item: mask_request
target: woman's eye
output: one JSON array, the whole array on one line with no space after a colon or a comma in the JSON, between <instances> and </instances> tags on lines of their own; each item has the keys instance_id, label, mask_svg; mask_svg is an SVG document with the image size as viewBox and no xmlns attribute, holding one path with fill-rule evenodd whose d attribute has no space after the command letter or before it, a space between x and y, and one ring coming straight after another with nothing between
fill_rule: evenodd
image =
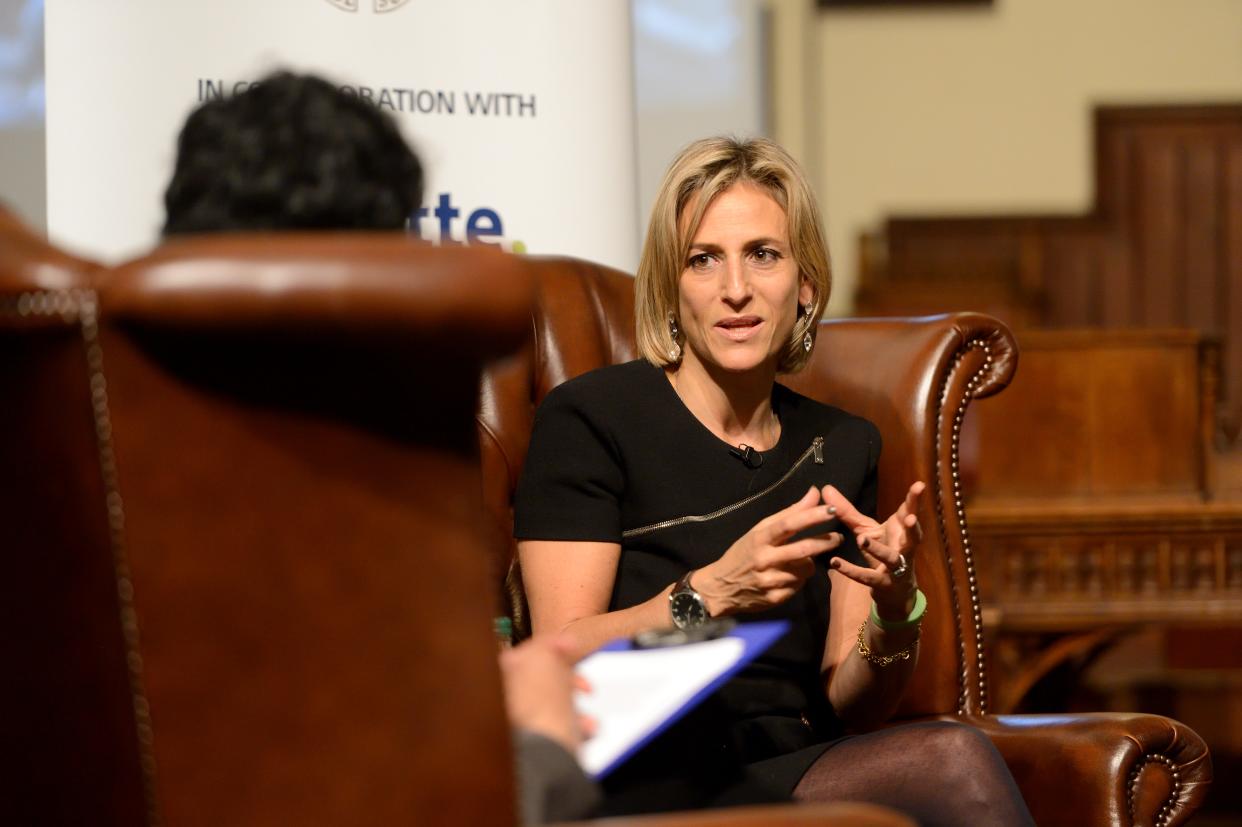
<instances>
[{"instance_id":1,"label":"woman's eye","mask_svg":"<svg viewBox=\"0 0 1242 827\"><path fill-rule=\"evenodd\" d=\"M779 254L776 251L769 248L759 248L754 251L753 255L758 262L763 263L770 263L775 261L779 258Z\"/></svg>"},{"instance_id":2,"label":"woman's eye","mask_svg":"<svg viewBox=\"0 0 1242 827\"><path fill-rule=\"evenodd\" d=\"M711 261L711 256L705 253L692 256L689 263L692 268L698 269L702 269L710 265Z\"/></svg>"}]
</instances>

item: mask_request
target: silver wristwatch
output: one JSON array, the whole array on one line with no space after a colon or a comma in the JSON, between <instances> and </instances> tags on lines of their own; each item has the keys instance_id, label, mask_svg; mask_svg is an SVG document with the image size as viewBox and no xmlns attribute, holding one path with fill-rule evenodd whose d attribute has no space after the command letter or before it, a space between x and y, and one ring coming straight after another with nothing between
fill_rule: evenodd
<instances>
[{"instance_id":1,"label":"silver wristwatch","mask_svg":"<svg viewBox=\"0 0 1242 827\"><path fill-rule=\"evenodd\" d=\"M695 570L691 570L682 577L674 587L669 597L670 611L673 623L678 629L685 630L697 628L707 623L710 618L710 614L703 598L690 584L690 579Z\"/></svg>"}]
</instances>

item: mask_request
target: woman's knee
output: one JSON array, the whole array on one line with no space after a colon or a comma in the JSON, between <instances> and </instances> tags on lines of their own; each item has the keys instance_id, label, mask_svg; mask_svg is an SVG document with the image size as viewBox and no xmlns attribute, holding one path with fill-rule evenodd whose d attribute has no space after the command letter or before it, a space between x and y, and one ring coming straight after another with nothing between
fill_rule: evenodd
<instances>
[{"instance_id":1,"label":"woman's knee","mask_svg":"<svg viewBox=\"0 0 1242 827\"><path fill-rule=\"evenodd\" d=\"M924 739L928 749L946 757L969 755L998 755L990 739L978 728L967 724L950 721L936 721L915 724L925 730Z\"/></svg>"},{"instance_id":2,"label":"woman's knee","mask_svg":"<svg viewBox=\"0 0 1242 827\"><path fill-rule=\"evenodd\" d=\"M997 783L1010 784L1012 780L1005 762L993 743L980 729L966 724L947 722L927 723L922 755L943 773L946 781L964 793L975 793L987 797L989 792Z\"/></svg>"}]
</instances>

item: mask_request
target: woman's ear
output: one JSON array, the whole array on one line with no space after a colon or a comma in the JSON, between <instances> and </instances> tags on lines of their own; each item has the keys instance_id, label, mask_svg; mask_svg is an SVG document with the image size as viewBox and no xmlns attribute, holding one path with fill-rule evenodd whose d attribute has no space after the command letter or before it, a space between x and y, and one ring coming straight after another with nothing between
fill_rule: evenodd
<instances>
[{"instance_id":1,"label":"woman's ear","mask_svg":"<svg viewBox=\"0 0 1242 827\"><path fill-rule=\"evenodd\" d=\"M815 300L815 291L812 283L807 277L802 277L799 290L799 304L803 306Z\"/></svg>"}]
</instances>

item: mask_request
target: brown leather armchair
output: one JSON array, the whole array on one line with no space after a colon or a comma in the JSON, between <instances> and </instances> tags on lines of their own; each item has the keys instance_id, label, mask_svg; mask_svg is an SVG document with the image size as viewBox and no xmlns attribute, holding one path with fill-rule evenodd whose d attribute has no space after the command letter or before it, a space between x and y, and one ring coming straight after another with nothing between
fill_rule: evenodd
<instances>
[{"instance_id":1,"label":"brown leather armchair","mask_svg":"<svg viewBox=\"0 0 1242 827\"><path fill-rule=\"evenodd\" d=\"M971 401L1003 390L1017 366L1016 343L998 320L973 313L914 319L843 320L823 323L811 365L787 381L797 390L873 420L884 437L879 512L891 513L912 481L925 480L930 487L920 516L926 535L918 557L920 585L929 598L918 669L897 719L946 718L973 723L991 736L1008 762L1039 824L1177 825L1185 822L1202 801L1213 774L1206 744L1192 729L1167 718L1146 714L989 715L979 594L959 479L959 437L963 415ZM494 366L485 374L478 417L487 503L497 523L511 530L511 498L525 455L535 408L552 387L590 369L635 358L632 280L624 274L574 259L540 261L533 335L519 355ZM514 566L506 583L518 629L524 628L520 573Z\"/></svg>"},{"instance_id":2,"label":"brown leather armchair","mask_svg":"<svg viewBox=\"0 0 1242 827\"><path fill-rule=\"evenodd\" d=\"M496 661L491 608L475 597L491 578L481 546L474 413L480 364L515 345L527 327L530 280L520 261L476 251L427 249L402 238L203 239L170 245L105 276L96 300L87 273L49 248L17 254L6 232L0 251L0 435L6 575L4 632L5 772L0 808L6 823L179 824L403 823L511 824L514 820L513 774Z\"/></svg>"},{"instance_id":3,"label":"brown leather armchair","mask_svg":"<svg viewBox=\"0 0 1242 827\"><path fill-rule=\"evenodd\" d=\"M482 595L493 580L481 506L474 418L481 364L519 345L530 329L531 274L525 260L487 251L431 248L389 235L213 237L178 241L108 273L66 256L12 228L0 227L0 511L6 570L2 643L9 667L0 689L5 708L0 813L4 823L139 825L395 824L510 825L515 822L514 781L492 629L494 605ZM907 820L874 807L843 806L805 812L754 810L707 821L696 815L642 824L839 824L905 827Z\"/></svg>"},{"instance_id":4,"label":"brown leather armchair","mask_svg":"<svg viewBox=\"0 0 1242 827\"><path fill-rule=\"evenodd\" d=\"M490 577L478 528L478 473L470 419L481 362L513 346L524 331L530 284L522 262L480 251L428 248L397 236L318 235L292 238L209 238L172 243L112 274L101 292L100 344L107 383L110 444L122 509L114 514L138 624L131 647L143 665L133 682L151 716L152 742L144 745L161 811L173 824L394 823L423 819L463 825L513 822L513 777L502 705L489 608L471 598Z\"/></svg>"}]
</instances>

